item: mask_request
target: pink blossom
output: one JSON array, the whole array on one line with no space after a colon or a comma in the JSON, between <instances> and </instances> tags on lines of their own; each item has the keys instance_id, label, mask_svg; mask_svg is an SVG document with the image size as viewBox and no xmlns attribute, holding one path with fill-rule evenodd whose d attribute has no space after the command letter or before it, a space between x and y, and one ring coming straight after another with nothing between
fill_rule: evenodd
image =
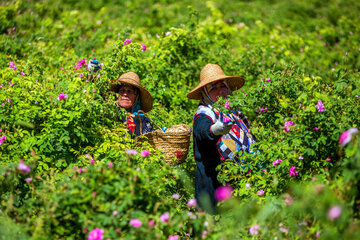
<instances>
[{"instance_id":1,"label":"pink blossom","mask_svg":"<svg viewBox=\"0 0 360 240\"><path fill-rule=\"evenodd\" d=\"M90 232L88 236L88 240L102 240L103 238L104 230L99 228L96 228L91 231Z\"/></svg>"},{"instance_id":2,"label":"pink blossom","mask_svg":"<svg viewBox=\"0 0 360 240\"><path fill-rule=\"evenodd\" d=\"M3 141L6 140L6 136L4 134L1 138L0 136L0 145L2 145ZM1 130L2 132L2 129Z\"/></svg>"},{"instance_id":3,"label":"pink blossom","mask_svg":"<svg viewBox=\"0 0 360 240\"><path fill-rule=\"evenodd\" d=\"M79 168L78 171L80 173L84 172L83 171L82 168Z\"/></svg>"},{"instance_id":4,"label":"pink blossom","mask_svg":"<svg viewBox=\"0 0 360 240\"><path fill-rule=\"evenodd\" d=\"M173 194L172 197L174 199L179 199L180 198L180 194L176 193L177 194Z\"/></svg>"},{"instance_id":5,"label":"pink blossom","mask_svg":"<svg viewBox=\"0 0 360 240\"><path fill-rule=\"evenodd\" d=\"M28 183L32 181L33 180L32 177L28 177L30 178L26 178L25 181Z\"/></svg>"},{"instance_id":6,"label":"pink blossom","mask_svg":"<svg viewBox=\"0 0 360 240\"><path fill-rule=\"evenodd\" d=\"M224 116L223 119L223 123L227 123L231 122L231 119L227 118L229 117Z\"/></svg>"},{"instance_id":7,"label":"pink blossom","mask_svg":"<svg viewBox=\"0 0 360 240\"><path fill-rule=\"evenodd\" d=\"M252 225L249 230L250 234L253 235L257 235L259 233L260 227L259 225Z\"/></svg>"},{"instance_id":8,"label":"pink blossom","mask_svg":"<svg viewBox=\"0 0 360 240\"><path fill-rule=\"evenodd\" d=\"M149 156L150 152L149 150L144 150L139 154L143 157L145 157Z\"/></svg>"},{"instance_id":9,"label":"pink blossom","mask_svg":"<svg viewBox=\"0 0 360 240\"><path fill-rule=\"evenodd\" d=\"M284 123L284 125L285 127L294 126L294 122L292 121L288 121Z\"/></svg>"},{"instance_id":10,"label":"pink blossom","mask_svg":"<svg viewBox=\"0 0 360 240\"><path fill-rule=\"evenodd\" d=\"M356 128L352 128L350 129L345 131L340 135L339 142L342 146L344 146L351 141L352 137L352 134L356 134L358 131L358 129Z\"/></svg>"},{"instance_id":11,"label":"pink blossom","mask_svg":"<svg viewBox=\"0 0 360 240\"><path fill-rule=\"evenodd\" d=\"M231 198L231 196L233 188L230 186L221 186L215 190L215 199L218 201L224 201L230 198Z\"/></svg>"},{"instance_id":12,"label":"pink blossom","mask_svg":"<svg viewBox=\"0 0 360 240\"><path fill-rule=\"evenodd\" d=\"M187 202L187 206L190 208L196 206L197 202L196 199L191 199Z\"/></svg>"},{"instance_id":13,"label":"pink blossom","mask_svg":"<svg viewBox=\"0 0 360 240\"><path fill-rule=\"evenodd\" d=\"M179 236L177 235L169 235L168 240L179 240Z\"/></svg>"},{"instance_id":14,"label":"pink blossom","mask_svg":"<svg viewBox=\"0 0 360 240\"><path fill-rule=\"evenodd\" d=\"M31 171L30 167L26 165L26 164L21 161L18 166L17 169L22 173L29 173Z\"/></svg>"},{"instance_id":15,"label":"pink blossom","mask_svg":"<svg viewBox=\"0 0 360 240\"><path fill-rule=\"evenodd\" d=\"M23 72L21 72L20 75L22 75L22 76L26 74Z\"/></svg>"},{"instance_id":16,"label":"pink blossom","mask_svg":"<svg viewBox=\"0 0 360 240\"><path fill-rule=\"evenodd\" d=\"M316 127L312 128L316 131L318 130L318 127Z\"/></svg>"},{"instance_id":17,"label":"pink blossom","mask_svg":"<svg viewBox=\"0 0 360 240\"><path fill-rule=\"evenodd\" d=\"M112 168L113 167L113 163L111 162L109 162L108 165L109 168Z\"/></svg>"},{"instance_id":18,"label":"pink blossom","mask_svg":"<svg viewBox=\"0 0 360 240\"><path fill-rule=\"evenodd\" d=\"M319 238L320 236L320 232L317 232L316 234L316 238Z\"/></svg>"},{"instance_id":19,"label":"pink blossom","mask_svg":"<svg viewBox=\"0 0 360 240\"><path fill-rule=\"evenodd\" d=\"M298 172L294 170L296 170L296 166L292 166L289 170L289 175L294 178L295 178L296 175L298 175Z\"/></svg>"},{"instance_id":20,"label":"pink blossom","mask_svg":"<svg viewBox=\"0 0 360 240\"><path fill-rule=\"evenodd\" d=\"M85 59L81 59L83 60L78 61L76 65L75 66L76 71L78 69L79 69L84 65L86 65L86 63Z\"/></svg>"},{"instance_id":21,"label":"pink blossom","mask_svg":"<svg viewBox=\"0 0 360 240\"><path fill-rule=\"evenodd\" d=\"M324 112L325 110L325 108L321 100L320 99L316 105L316 109L317 107L318 112Z\"/></svg>"},{"instance_id":22,"label":"pink blossom","mask_svg":"<svg viewBox=\"0 0 360 240\"><path fill-rule=\"evenodd\" d=\"M139 219L133 218L135 219L131 219L129 222L129 223L132 227L137 228L141 226L142 224L142 223Z\"/></svg>"},{"instance_id":23,"label":"pink blossom","mask_svg":"<svg viewBox=\"0 0 360 240\"><path fill-rule=\"evenodd\" d=\"M155 224L153 220L149 220L148 224L150 225L148 226L152 226L151 227L155 225L153 224Z\"/></svg>"},{"instance_id":24,"label":"pink blossom","mask_svg":"<svg viewBox=\"0 0 360 240\"><path fill-rule=\"evenodd\" d=\"M262 196L264 193L264 189L263 191L262 189L258 191L257 194L258 196Z\"/></svg>"},{"instance_id":25,"label":"pink blossom","mask_svg":"<svg viewBox=\"0 0 360 240\"><path fill-rule=\"evenodd\" d=\"M298 158L299 160L303 160L305 158L303 156L299 156Z\"/></svg>"},{"instance_id":26,"label":"pink blossom","mask_svg":"<svg viewBox=\"0 0 360 240\"><path fill-rule=\"evenodd\" d=\"M133 150L127 149L126 152L128 155L136 155L138 152L135 150Z\"/></svg>"},{"instance_id":27,"label":"pink blossom","mask_svg":"<svg viewBox=\"0 0 360 240\"><path fill-rule=\"evenodd\" d=\"M294 200L294 198L292 196L288 195L287 194L284 198L284 201L285 205L289 206L293 204Z\"/></svg>"},{"instance_id":28,"label":"pink blossom","mask_svg":"<svg viewBox=\"0 0 360 240\"><path fill-rule=\"evenodd\" d=\"M123 45L126 45L131 43L132 42L132 38L130 39L126 39L123 43Z\"/></svg>"},{"instance_id":29,"label":"pink blossom","mask_svg":"<svg viewBox=\"0 0 360 240\"><path fill-rule=\"evenodd\" d=\"M227 103L226 101L224 105L225 107L225 108L229 109L230 108L228 100Z\"/></svg>"},{"instance_id":30,"label":"pink blossom","mask_svg":"<svg viewBox=\"0 0 360 240\"><path fill-rule=\"evenodd\" d=\"M266 81L269 82L271 81L270 78L267 78Z\"/></svg>"},{"instance_id":31,"label":"pink blossom","mask_svg":"<svg viewBox=\"0 0 360 240\"><path fill-rule=\"evenodd\" d=\"M97 193L95 190L92 194L93 197L96 197Z\"/></svg>"},{"instance_id":32,"label":"pink blossom","mask_svg":"<svg viewBox=\"0 0 360 240\"><path fill-rule=\"evenodd\" d=\"M94 164L95 160L94 162L94 159L90 159L90 164Z\"/></svg>"},{"instance_id":33,"label":"pink blossom","mask_svg":"<svg viewBox=\"0 0 360 240\"><path fill-rule=\"evenodd\" d=\"M331 220L336 220L341 214L341 207L337 205L333 206L329 209L328 214L328 218Z\"/></svg>"},{"instance_id":34,"label":"pink blossom","mask_svg":"<svg viewBox=\"0 0 360 240\"><path fill-rule=\"evenodd\" d=\"M141 50L144 51L146 50L146 48L145 44L141 44Z\"/></svg>"},{"instance_id":35,"label":"pink blossom","mask_svg":"<svg viewBox=\"0 0 360 240\"><path fill-rule=\"evenodd\" d=\"M160 216L161 223L162 222L163 223L168 221L169 219L169 214L170 213L166 212L164 213Z\"/></svg>"},{"instance_id":36,"label":"pink blossom","mask_svg":"<svg viewBox=\"0 0 360 240\"><path fill-rule=\"evenodd\" d=\"M273 162L273 166L277 166L276 165L281 163L282 161L282 159L277 159Z\"/></svg>"},{"instance_id":37,"label":"pink blossom","mask_svg":"<svg viewBox=\"0 0 360 240\"><path fill-rule=\"evenodd\" d=\"M88 232L88 230L85 226L83 229L83 232Z\"/></svg>"},{"instance_id":38,"label":"pink blossom","mask_svg":"<svg viewBox=\"0 0 360 240\"><path fill-rule=\"evenodd\" d=\"M114 216L116 216L118 213L118 211L114 210L112 214Z\"/></svg>"},{"instance_id":39,"label":"pink blossom","mask_svg":"<svg viewBox=\"0 0 360 240\"><path fill-rule=\"evenodd\" d=\"M284 123L284 130L285 132L289 132L290 130L290 126L294 126L294 122L292 121L288 121Z\"/></svg>"},{"instance_id":40,"label":"pink blossom","mask_svg":"<svg viewBox=\"0 0 360 240\"><path fill-rule=\"evenodd\" d=\"M57 99L59 101L63 99L69 98L68 97L68 95L63 93L62 91L61 95L60 93Z\"/></svg>"}]
</instances>

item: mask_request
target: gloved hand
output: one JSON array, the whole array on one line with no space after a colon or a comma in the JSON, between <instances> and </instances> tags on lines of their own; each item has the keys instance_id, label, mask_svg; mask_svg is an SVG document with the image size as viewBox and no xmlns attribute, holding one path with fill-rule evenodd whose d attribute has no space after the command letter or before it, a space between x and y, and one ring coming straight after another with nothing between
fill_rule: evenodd
<instances>
[{"instance_id":1,"label":"gloved hand","mask_svg":"<svg viewBox=\"0 0 360 240\"><path fill-rule=\"evenodd\" d=\"M99 63L100 62L94 59L90 59L88 64L88 68L90 71L91 72L97 72L100 68Z\"/></svg>"},{"instance_id":2,"label":"gloved hand","mask_svg":"<svg viewBox=\"0 0 360 240\"><path fill-rule=\"evenodd\" d=\"M215 124L211 125L210 130L214 135L223 135L228 134L232 127L234 123L234 122L227 118L226 121L224 121L222 112L221 114L220 112L220 118Z\"/></svg>"}]
</instances>

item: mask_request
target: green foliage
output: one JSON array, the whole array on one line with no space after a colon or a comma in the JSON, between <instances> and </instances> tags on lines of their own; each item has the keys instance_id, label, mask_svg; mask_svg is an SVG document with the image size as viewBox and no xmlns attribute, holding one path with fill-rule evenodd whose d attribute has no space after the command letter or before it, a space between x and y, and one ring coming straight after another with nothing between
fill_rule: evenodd
<instances>
[{"instance_id":1,"label":"green foliage","mask_svg":"<svg viewBox=\"0 0 360 240\"><path fill-rule=\"evenodd\" d=\"M0 238L35 239L83 239L94 228L105 229L105 238L118 239L168 239L170 235L177 235L182 239L252 239L306 239L319 237L325 239L356 239L359 233L359 205L360 201L359 176L359 142L357 134L344 148L339 143L339 137L344 131L360 125L359 106L359 2L354 0L344 2L335 0L327 1L225 1L203 2L162 0L158 1L79 1L65 0L25 1L20 0L0 4L0 37L0 137L7 136L0 145ZM186 162L176 167L171 167L162 161L162 153L146 144L136 146L124 127L118 120L124 115L113 104L114 96L108 90L111 82L125 72L134 71L139 75L143 86L151 92L155 105L149 116L157 125L169 127L181 123L192 125L192 118L198 102L186 98L186 94L199 83L200 69L208 63L218 63L227 75L242 76L246 79L245 86L228 99L231 108L243 111L252 124L251 132L258 138L256 154L238 154L246 163L225 162L220 166L219 180L234 186L233 199L220 205L220 215L214 217L187 207L186 202L193 197L194 162L191 146ZM88 60L95 57L101 62L101 70L92 74L85 68ZM327 216L331 206L339 206L342 212L337 219L332 220ZM148 157L126 154L130 150L151 150ZM16 168L21 160L32 169L29 173L22 173ZM133 228L128 222L134 218L141 220L143 224L140 228ZM258 234L250 235L249 228L255 225L261 226ZM171 219L163 224L159 216L167 211ZM321 100L326 110L320 113L315 106ZM289 171L294 165L299 175L290 176ZM284 123L294 121L289 131L285 131ZM224 100L217 105L225 113ZM125 39L132 39L131 44L123 45ZM276 159L282 159L281 164L272 165ZM174 193L180 194L180 199L172 199ZM263 190L265 195L257 196L258 190ZM148 225L149 220L154 220L155 226ZM57 99L62 92L67 98ZM142 51L141 44L146 44L146 51ZM8 66L14 61L16 68Z\"/></svg>"}]
</instances>

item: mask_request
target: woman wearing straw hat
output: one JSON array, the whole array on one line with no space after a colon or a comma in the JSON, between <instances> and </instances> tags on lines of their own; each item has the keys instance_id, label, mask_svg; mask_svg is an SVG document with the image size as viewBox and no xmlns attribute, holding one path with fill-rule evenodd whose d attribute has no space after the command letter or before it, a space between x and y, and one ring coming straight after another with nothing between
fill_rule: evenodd
<instances>
[{"instance_id":1,"label":"woman wearing straw hat","mask_svg":"<svg viewBox=\"0 0 360 240\"><path fill-rule=\"evenodd\" d=\"M208 64L201 70L200 77L200 83L192 91L188 93L187 97L191 99L200 100L198 108L193 119L193 133L194 155L197 165L195 176L195 197L201 207L211 213L215 213L217 201L215 194L216 189L221 186L217 179L217 174L216 167L220 164L222 159L233 159L238 160L234 153L241 151L251 152L250 145L257 140L249 131L250 126L244 114L239 111L234 111L230 114L225 115L211 106L221 97L225 98L244 85L244 80L242 77L228 76L224 73L220 66L213 64Z\"/></svg>"},{"instance_id":2,"label":"woman wearing straw hat","mask_svg":"<svg viewBox=\"0 0 360 240\"><path fill-rule=\"evenodd\" d=\"M139 76L133 72L129 72L120 76L120 78L112 82L110 90L120 95L117 99L117 103L119 107L125 109L128 113L126 119L121 120L126 123L129 130L132 135L138 136L154 130L148 118L145 117L144 114L140 113L141 111L148 112L152 109L153 101L151 94L143 87L141 85Z\"/></svg>"}]
</instances>

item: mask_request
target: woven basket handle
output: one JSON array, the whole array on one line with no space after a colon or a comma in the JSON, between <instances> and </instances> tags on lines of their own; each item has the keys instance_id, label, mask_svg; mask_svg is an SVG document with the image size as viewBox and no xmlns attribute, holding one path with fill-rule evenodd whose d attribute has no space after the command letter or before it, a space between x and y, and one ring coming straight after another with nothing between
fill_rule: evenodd
<instances>
[{"instance_id":1,"label":"woven basket handle","mask_svg":"<svg viewBox=\"0 0 360 240\"><path fill-rule=\"evenodd\" d=\"M160 126L155 123L143 110L138 110L138 113L142 113L143 114L157 127L162 131L163 131Z\"/></svg>"}]
</instances>

